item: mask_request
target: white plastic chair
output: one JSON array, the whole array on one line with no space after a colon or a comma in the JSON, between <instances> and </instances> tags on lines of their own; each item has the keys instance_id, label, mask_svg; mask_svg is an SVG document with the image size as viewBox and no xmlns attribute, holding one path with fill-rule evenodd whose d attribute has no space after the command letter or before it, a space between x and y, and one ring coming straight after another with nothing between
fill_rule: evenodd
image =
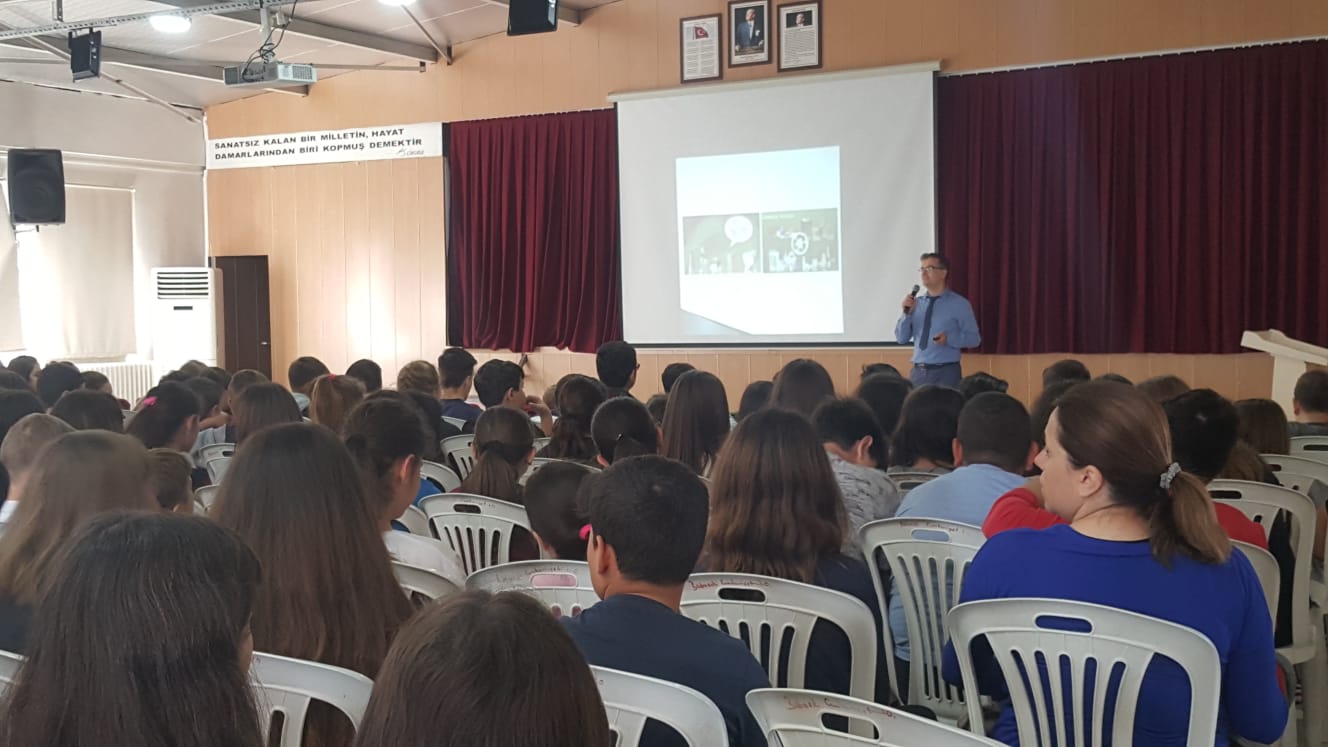
<instances>
[{"instance_id":1,"label":"white plastic chair","mask_svg":"<svg viewBox=\"0 0 1328 747\"><path fill-rule=\"evenodd\" d=\"M445 423L451 425L459 430L463 430L468 422L464 419L447 416L443 416L442 419Z\"/></svg>"},{"instance_id":2,"label":"white plastic chair","mask_svg":"<svg viewBox=\"0 0 1328 747\"><path fill-rule=\"evenodd\" d=\"M848 637L851 653L850 696L870 700L874 698L877 652L879 638L871 611L859 600L847 594L799 582L750 574L728 573L700 573L691 575L684 587L680 611L690 618L719 629L746 644L757 661L764 662L772 687L804 688L807 656L813 627L818 620L825 620L841 629ZM781 662L787 659L787 669L781 669Z\"/></svg>"},{"instance_id":3,"label":"white plastic chair","mask_svg":"<svg viewBox=\"0 0 1328 747\"><path fill-rule=\"evenodd\" d=\"M950 611L949 624L965 690L976 694L978 690L970 648L974 638L986 637L1007 685L1021 743L1027 747L1069 744L1069 735L1076 745L1103 744L1107 735L1101 732L1106 721L1112 722L1111 744L1132 744L1139 693L1147 667L1155 656L1164 655L1182 668L1188 676L1191 691L1187 741L1188 747L1211 747L1215 741L1222 668L1214 644L1198 631L1167 621L1104 606L1064 600L1038 599L1001 599L964 603ZM978 698L968 698L970 728L979 734L984 725ZM1076 624L1072 630L1061 624L1051 627L1051 618ZM1114 694L1114 711L1108 720L1104 710ZM1068 666L1072 682L1062 682L1064 666ZM1089 715L1094 733L1084 734ZM1033 663L1042 660L1049 663L1045 668ZM1084 697L1091 687L1092 702ZM1111 686L1119 670L1119 682Z\"/></svg>"},{"instance_id":4,"label":"white plastic chair","mask_svg":"<svg viewBox=\"0 0 1328 747\"><path fill-rule=\"evenodd\" d=\"M205 468L208 474L210 482L214 485L219 485L224 478L226 472L233 457L227 456L215 457L205 462Z\"/></svg>"},{"instance_id":5,"label":"white plastic chair","mask_svg":"<svg viewBox=\"0 0 1328 747\"><path fill-rule=\"evenodd\" d=\"M277 713L283 715L279 747L300 747L309 704L314 700L329 704L345 714L357 731L363 718L373 684L370 679L358 673L337 667L265 653L254 652L250 674L256 691L260 714L263 724L264 744L272 744L268 737Z\"/></svg>"},{"instance_id":6,"label":"white plastic chair","mask_svg":"<svg viewBox=\"0 0 1328 747\"><path fill-rule=\"evenodd\" d=\"M638 747L647 718L659 721L675 729L690 747L725 747L729 744L726 724L717 706L699 691L670 682L592 665L591 670L596 682L607 713L611 731L617 736L616 747Z\"/></svg>"},{"instance_id":7,"label":"white plastic chair","mask_svg":"<svg viewBox=\"0 0 1328 747\"><path fill-rule=\"evenodd\" d=\"M205 465L209 460L221 457L225 457L229 458L234 456L236 446L232 443L217 443L204 446L199 449L199 460Z\"/></svg>"},{"instance_id":8,"label":"white plastic chair","mask_svg":"<svg viewBox=\"0 0 1328 747\"><path fill-rule=\"evenodd\" d=\"M392 564L394 573L398 581L408 595L413 597L418 594L433 600L444 598L460 591L458 586L443 576L433 571L393 560Z\"/></svg>"},{"instance_id":9,"label":"white plastic chair","mask_svg":"<svg viewBox=\"0 0 1328 747\"><path fill-rule=\"evenodd\" d=\"M1302 436L1291 438L1291 454L1315 459L1319 461L1328 461L1328 436Z\"/></svg>"},{"instance_id":10,"label":"white plastic chair","mask_svg":"<svg viewBox=\"0 0 1328 747\"><path fill-rule=\"evenodd\" d=\"M1001 744L987 738L871 702L817 691L786 689L759 689L747 693L746 700L764 735L772 745L787 747L860 747L867 745L886 747L952 747L991 746ZM827 729L823 722L825 716L835 716L872 724L878 737L872 739Z\"/></svg>"},{"instance_id":11,"label":"white plastic chair","mask_svg":"<svg viewBox=\"0 0 1328 747\"><path fill-rule=\"evenodd\" d=\"M1322 461L1318 458L1306 454L1294 455L1270 454L1260 454L1261 458L1277 476L1285 487L1287 482L1282 479L1283 472L1296 474L1316 479L1328 486L1328 461Z\"/></svg>"},{"instance_id":12,"label":"white plastic chair","mask_svg":"<svg viewBox=\"0 0 1328 747\"><path fill-rule=\"evenodd\" d=\"M1273 624L1275 625L1280 594L1280 568L1277 561L1271 553L1261 547L1245 542L1233 540L1232 545L1240 550L1248 559L1261 585L1270 613Z\"/></svg>"},{"instance_id":13,"label":"white plastic chair","mask_svg":"<svg viewBox=\"0 0 1328 747\"><path fill-rule=\"evenodd\" d=\"M427 497L419 505L428 517L433 533L460 554L467 575L487 567L510 562L512 535L518 526L530 532L530 525L525 508L519 505L481 496L454 493Z\"/></svg>"},{"instance_id":14,"label":"white plastic chair","mask_svg":"<svg viewBox=\"0 0 1328 747\"><path fill-rule=\"evenodd\" d=\"M560 560L542 560L517 562L494 566L477 571L466 579L466 588L484 590L494 593L506 591L519 591L534 597L544 603L556 617L575 616L600 601L591 581L588 565L584 562Z\"/></svg>"},{"instance_id":15,"label":"white plastic chair","mask_svg":"<svg viewBox=\"0 0 1328 747\"><path fill-rule=\"evenodd\" d=\"M195 490L194 495L196 502L206 511L210 510L216 499L219 489L219 485L209 485Z\"/></svg>"},{"instance_id":16,"label":"white plastic chair","mask_svg":"<svg viewBox=\"0 0 1328 747\"><path fill-rule=\"evenodd\" d=\"M939 476L938 474L925 472L919 472L903 471L905 472L888 473L887 476L895 485L899 492L901 497L905 495L914 488L931 480Z\"/></svg>"},{"instance_id":17,"label":"white plastic chair","mask_svg":"<svg viewBox=\"0 0 1328 747\"><path fill-rule=\"evenodd\" d=\"M447 466L426 460L421 463L421 477L427 480L439 488L439 493L448 493L460 487L462 480L458 474Z\"/></svg>"},{"instance_id":18,"label":"white plastic chair","mask_svg":"<svg viewBox=\"0 0 1328 747\"><path fill-rule=\"evenodd\" d=\"M906 518L870 522L860 529L861 544L866 555L881 609L888 619L889 589L875 560L875 553L880 550L888 561L894 586L898 591L904 611L911 658L908 694L910 704L925 706L944 718L957 719L966 711L966 703L959 689L945 682L940 675L944 647L948 640L946 614L959 600L966 571L986 539L979 528L950 521ZM894 665L892 632L886 625L885 632L891 687L900 692Z\"/></svg>"},{"instance_id":19,"label":"white plastic chair","mask_svg":"<svg viewBox=\"0 0 1328 747\"><path fill-rule=\"evenodd\" d=\"M423 510L414 505L410 505L396 520L404 526L410 534L431 538L434 538L428 517Z\"/></svg>"},{"instance_id":20,"label":"white plastic chair","mask_svg":"<svg viewBox=\"0 0 1328 747\"><path fill-rule=\"evenodd\" d=\"M474 438L473 434L450 437L442 440L440 444L443 454L453 460L457 467L459 477L464 480L473 469L475 460L472 448Z\"/></svg>"},{"instance_id":21,"label":"white plastic chair","mask_svg":"<svg viewBox=\"0 0 1328 747\"><path fill-rule=\"evenodd\" d=\"M594 473L600 470L590 465L569 460L553 458L534 458L528 468L519 480L520 484L525 485L532 476L540 469L550 464L557 463L562 463L573 464L584 469L588 472Z\"/></svg>"},{"instance_id":22,"label":"white plastic chair","mask_svg":"<svg viewBox=\"0 0 1328 747\"><path fill-rule=\"evenodd\" d=\"M551 437L541 437L533 439L533 449L537 452L548 446L551 441Z\"/></svg>"},{"instance_id":23,"label":"white plastic chair","mask_svg":"<svg viewBox=\"0 0 1328 747\"><path fill-rule=\"evenodd\" d=\"M24 656L13 652L0 650L0 697L6 696L8 690L14 683L20 669L26 660Z\"/></svg>"}]
</instances>

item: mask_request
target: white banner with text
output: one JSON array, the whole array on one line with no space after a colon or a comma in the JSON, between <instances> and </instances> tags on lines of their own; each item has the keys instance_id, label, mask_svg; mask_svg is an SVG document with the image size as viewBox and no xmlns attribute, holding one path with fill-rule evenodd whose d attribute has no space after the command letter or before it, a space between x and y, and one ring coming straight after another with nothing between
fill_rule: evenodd
<instances>
[{"instance_id":1,"label":"white banner with text","mask_svg":"<svg viewBox=\"0 0 1328 747\"><path fill-rule=\"evenodd\" d=\"M434 157L443 156L442 124L434 122L403 125L289 133L272 135L215 139L208 139L206 168L211 169L230 169Z\"/></svg>"}]
</instances>

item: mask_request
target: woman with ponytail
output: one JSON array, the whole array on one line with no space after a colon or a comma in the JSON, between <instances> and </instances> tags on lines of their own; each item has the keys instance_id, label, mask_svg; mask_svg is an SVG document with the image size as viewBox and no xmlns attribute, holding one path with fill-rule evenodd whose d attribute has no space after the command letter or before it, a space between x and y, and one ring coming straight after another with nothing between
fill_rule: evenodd
<instances>
[{"instance_id":1,"label":"woman with ponytail","mask_svg":"<svg viewBox=\"0 0 1328 747\"><path fill-rule=\"evenodd\" d=\"M540 458L552 458L579 461L594 461L597 451L591 432L591 423L595 412L606 399L605 389L599 381L583 375L571 374L562 378L554 388L559 416L554 423L550 442L535 455Z\"/></svg>"},{"instance_id":2,"label":"woman with ponytail","mask_svg":"<svg viewBox=\"0 0 1328 747\"><path fill-rule=\"evenodd\" d=\"M1211 639L1223 663L1217 745L1225 747L1233 736L1261 744L1278 741L1286 724L1287 702L1278 686L1271 621L1259 581L1245 555L1232 549L1201 479L1183 471L1173 459L1168 419L1160 407L1135 388L1105 380L1077 386L1060 399L1046 428L1046 445L1035 461L1042 470L1041 491L1046 508L1070 523L1041 530L1015 529L992 536L978 553L967 574L960 602L1002 598L1049 598L1088 602L1143 614L1193 628ZM1162 653L1150 666L1141 689L1134 730L1134 744L1186 745L1190 698L1187 675ZM990 651L974 650L980 690L1003 704L993 736L1008 744L1019 744L1007 689ZM947 644L944 679L957 685L961 679L953 647Z\"/></svg>"},{"instance_id":3,"label":"woman with ponytail","mask_svg":"<svg viewBox=\"0 0 1328 747\"><path fill-rule=\"evenodd\" d=\"M529 466L534 455L533 436L529 418L522 412L513 408L496 407L488 409L477 421L472 446L476 464L460 486L458 492L484 496L514 503L522 503L521 477Z\"/></svg>"}]
</instances>

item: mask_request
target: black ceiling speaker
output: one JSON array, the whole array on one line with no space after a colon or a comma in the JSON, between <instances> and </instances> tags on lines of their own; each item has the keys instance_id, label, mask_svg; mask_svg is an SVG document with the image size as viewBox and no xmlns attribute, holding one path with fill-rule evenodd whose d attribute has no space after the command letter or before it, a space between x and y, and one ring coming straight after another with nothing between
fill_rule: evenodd
<instances>
[{"instance_id":1,"label":"black ceiling speaker","mask_svg":"<svg viewBox=\"0 0 1328 747\"><path fill-rule=\"evenodd\" d=\"M93 31L78 36L71 32L68 37L68 48L70 56L70 65L74 81L99 77L101 60L100 56L102 35L100 31Z\"/></svg>"},{"instance_id":2,"label":"black ceiling speaker","mask_svg":"<svg viewBox=\"0 0 1328 747\"><path fill-rule=\"evenodd\" d=\"M12 149L7 152L8 191L10 219L13 224L64 224L66 215L64 173L61 150L30 150Z\"/></svg>"},{"instance_id":3,"label":"black ceiling speaker","mask_svg":"<svg viewBox=\"0 0 1328 747\"><path fill-rule=\"evenodd\" d=\"M552 32L557 30L559 0L510 0L508 34L510 36Z\"/></svg>"}]
</instances>

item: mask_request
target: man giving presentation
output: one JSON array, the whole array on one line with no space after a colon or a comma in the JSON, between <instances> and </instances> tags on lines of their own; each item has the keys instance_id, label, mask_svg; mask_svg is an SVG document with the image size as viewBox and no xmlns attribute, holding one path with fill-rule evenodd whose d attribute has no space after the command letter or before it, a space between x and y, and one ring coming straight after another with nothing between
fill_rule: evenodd
<instances>
[{"instance_id":1,"label":"man giving presentation","mask_svg":"<svg viewBox=\"0 0 1328 747\"><path fill-rule=\"evenodd\" d=\"M925 294L918 296L917 286L902 302L903 312L894 329L897 343L914 345L910 378L915 385L934 384L957 387L962 377L960 362L961 349L977 347L981 339L971 305L966 298L947 288L948 264L943 256L935 253L921 254L920 277Z\"/></svg>"}]
</instances>

